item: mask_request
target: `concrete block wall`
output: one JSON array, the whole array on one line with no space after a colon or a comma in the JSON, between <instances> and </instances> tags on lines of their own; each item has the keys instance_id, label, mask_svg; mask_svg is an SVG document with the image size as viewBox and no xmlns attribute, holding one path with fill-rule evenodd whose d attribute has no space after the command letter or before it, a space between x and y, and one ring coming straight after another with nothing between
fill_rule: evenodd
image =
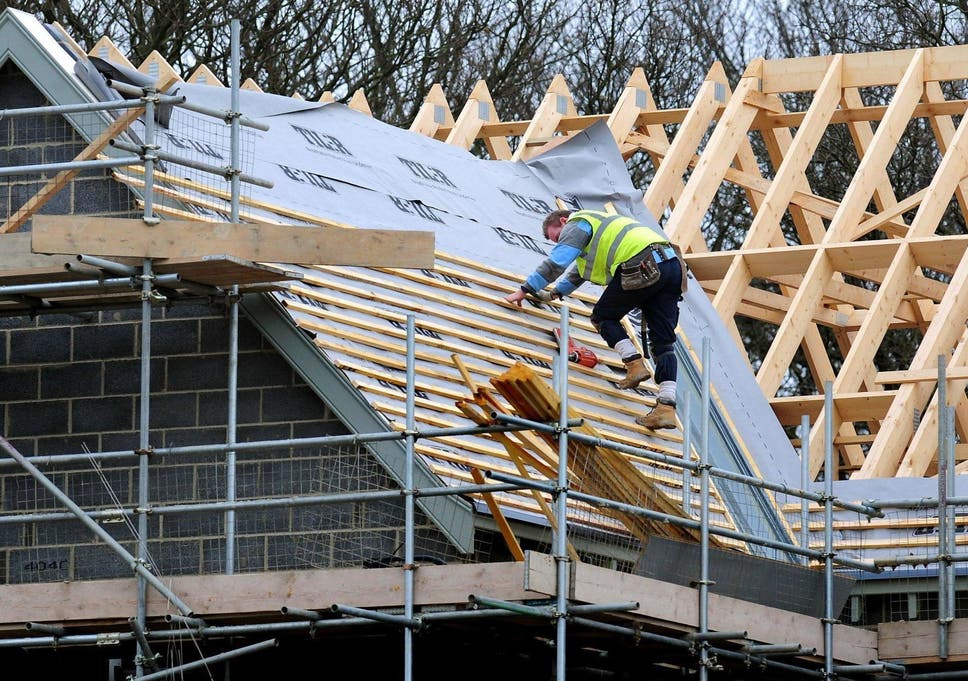
<instances>
[{"instance_id":1,"label":"concrete block wall","mask_svg":"<svg viewBox=\"0 0 968 681\"><path fill-rule=\"evenodd\" d=\"M92 460L42 467L47 476L86 510L137 507L140 383L140 309L95 312L87 323L70 316L42 316L37 319L0 318L0 431L21 454L30 457L88 452L125 452L124 457L96 463ZM150 425L149 494L151 506L224 500L227 468L222 454L165 454L164 448L225 442L228 417L228 320L221 312L199 305L155 309L152 324ZM283 507L237 512L236 571L249 571L382 564L403 552L403 498L390 501ZM244 317L240 324L237 422L239 443L346 433L347 429ZM239 453L237 465L237 495L241 500L397 488L382 468L363 448L315 449ZM129 570L90 530L73 520L0 523L0 583L14 583L127 576ZM161 575L222 572L225 561L225 525L223 512L149 516L149 552ZM62 510L61 503L11 461L0 462L0 510L3 515ZM447 559L453 550L423 514L418 513L419 553ZM125 522L111 520L100 524L134 554L134 534Z\"/></svg>"}]
</instances>

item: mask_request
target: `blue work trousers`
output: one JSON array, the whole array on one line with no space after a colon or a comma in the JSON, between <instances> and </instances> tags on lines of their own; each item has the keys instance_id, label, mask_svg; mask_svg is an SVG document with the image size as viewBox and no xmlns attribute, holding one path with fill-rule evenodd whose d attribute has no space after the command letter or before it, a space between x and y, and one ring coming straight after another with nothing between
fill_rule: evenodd
<instances>
[{"instance_id":1,"label":"blue work trousers","mask_svg":"<svg viewBox=\"0 0 968 681\"><path fill-rule=\"evenodd\" d=\"M655 366L655 379L657 383L676 380L677 364L674 353L675 329L678 323L681 294L681 266L677 257L658 263L660 278L655 284L638 290L627 291L622 288L620 272L616 273L593 308L591 320L608 346L614 348L617 343L629 337L621 323L622 318L635 308L642 310L641 339L643 349L651 353Z\"/></svg>"}]
</instances>

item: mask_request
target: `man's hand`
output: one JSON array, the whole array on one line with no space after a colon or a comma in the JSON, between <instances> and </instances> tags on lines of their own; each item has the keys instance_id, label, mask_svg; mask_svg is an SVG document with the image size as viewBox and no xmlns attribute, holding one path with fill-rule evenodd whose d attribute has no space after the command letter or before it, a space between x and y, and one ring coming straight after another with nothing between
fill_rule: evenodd
<instances>
[{"instance_id":1,"label":"man's hand","mask_svg":"<svg viewBox=\"0 0 968 681\"><path fill-rule=\"evenodd\" d=\"M519 288L504 298L505 302L516 305L521 308L522 302L528 294L524 290Z\"/></svg>"}]
</instances>

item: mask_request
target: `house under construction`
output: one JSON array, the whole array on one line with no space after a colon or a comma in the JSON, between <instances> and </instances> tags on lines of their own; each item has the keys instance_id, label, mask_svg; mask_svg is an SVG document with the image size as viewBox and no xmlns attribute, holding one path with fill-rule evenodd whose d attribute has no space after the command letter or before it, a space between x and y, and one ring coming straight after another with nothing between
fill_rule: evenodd
<instances>
[{"instance_id":1,"label":"house under construction","mask_svg":"<svg viewBox=\"0 0 968 681\"><path fill-rule=\"evenodd\" d=\"M968 589L964 588L965 469L968 298L962 293L968 235L936 233L947 211L967 211L966 101L945 96L968 81L968 46L752 62L736 84L716 65L682 109L657 109L642 71L635 71L611 112L579 115L563 78L555 78L531 120L503 122L482 80L457 112L435 85L408 131L374 120L360 92L346 104L267 94L251 81L222 84L207 66L179 75L157 54L135 66L107 38L86 50L60 28L9 8L0 15L0 598L0 659L75 678L254 678L320 666L374 677L433 678L466 670L515 678L842 678L968 677ZM633 421L656 403L656 385L617 389L625 370L588 320L597 294L590 285L565 301L509 306L502 300L549 251L537 226L556 205L632 214L682 246L690 269L677 342L680 429L652 432ZM815 195L807 179L819 143L835 132L848 138L857 170L842 197ZM734 251L710 251L701 227L711 204L723 189L742 192L749 209L745 241ZM910 125L930 125L938 147L923 154L928 185L903 196L888 164ZM879 371L877 361L898 329L918 333L919 349L905 370ZM772 345L754 368L740 339L738 317L771 327ZM821 394L788 396L783 379L803 357ZM629 179L629 160L651 163L653 181L639 189ZM569 340L595 352L594 367L568 361ZM865 105L874 89L891 92L886 105ZM238 80L238 37L229 71ZM832 334L841 356L827 356Z\"/></svg>"}]
</instances>

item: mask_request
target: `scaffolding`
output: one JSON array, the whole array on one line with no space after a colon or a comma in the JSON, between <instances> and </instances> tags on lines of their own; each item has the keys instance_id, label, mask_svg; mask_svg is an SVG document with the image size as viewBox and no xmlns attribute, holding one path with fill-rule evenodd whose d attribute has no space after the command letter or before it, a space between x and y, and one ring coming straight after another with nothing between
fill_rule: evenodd
<instances>
[{"instance_id":1,"label":"scaffolding","mask_svg":"<svg viewBox=\"0 0 968 681\"><path fill-rule=\"evenodd\" d=\"M26 621L30 636L0 638L0 648L42 648L126 641L137 644L136 680L160 679L266 650L278 644L277 636L294 632L315 635L325 631L380 624L402 631L404 644L401 665L404 679L413 679L415 635L430 624L511 618L551 622L554 626L555 678L564 681L568 676L567 641L576 628L600 631L671 651L680 669L696 670L701 681L721 669L755 669L775 679L790 674L818 679L896 677L925 680L968 677L968 671L912 674L902 665L876 659L849 664L838 662L833 594L835 569L873 572L905 564L937 564L937 658L949 659L949 631L956 614L955 564L968 562L968 554L956 550L956 512L968 499L954 495L954 407L947 407L939 424L938 495L935 499L847 501L834 497L833 392L829 382L825 391L823 493L809 491L810 418L803 416L801 449L804 465L800 489L711 466L708 459L711 389L709 372L704 370L698 414L687 402L683 408L685 452L696 449L698 462L576 432L582 422L569 417L569 307L561 305L558 350L554 368L554 389L559 401L557 422L541 422L495 412L490 423L460 428L418 429L415 417L416 316L406 316L406 423L403 431L237 442L237 410L240 289L203 286L174 274L157 274L147 256L138 267L81 254L78 262L97 271L97 277L82 281L0 286L0 298L30 301L32 312L45 313L44 299L53 294L69 296L130 286L141 298L139 445L138 450L26 457L2 437L0 448L69 511L0 516L0 523L78 519L137 574L137 607L128 630L77 634L65 626ZM403 498L405 510L403 563L398 569L403 592L401 612L334 602L329 612L284 605L279 612L287 621L226 625L210 623L152 570L148 549L148 517L170 514L225 514L225 575L235 573L236 513L275 506L340 504L349 501ZM152 505L150 498L151 327L153 302L174 288L184 300L222 296L229 310L228 423L225 443L168 447L165 454L223 457L228 471L226 500L207 503ZM463 608L419 611L415 590L415 518L417 498L451 495L489 494L531 488L554 499L553 552L555 591L553 603L531 604L472 593ZM602 616L627 614L639 607L638 602L572 603L575 559L568 547L569 501L680 527L697 534L700 553L699 578L695 584L697 626L680 636L650 630L632 618L623 624ZM823 566L824 592L822 651L798 641L763 642L750 639L746 630L717 631L709 623L711 575L709 553L714 536L797 555L806 566ZM401 489L243 500L236 495L236 455L244 451L354 445L393 440L405 443L405 477ZM444 487L418 487L414 475L417 442L422 439L522 430L548 434L558 441L557 475L546 481L497 473L479 484ZM574 441L622 452L678 469L683 479L683 517L575 490L569 474L569 443ZM836 552L834 509L880 518L886 509L935 509L938 519L937 550L930 555L858 560ZM710 524L711 480L726 480L800 500L800 542L782 542ZM137 507L118 511L86 511L62 490L39 467L85 460L106 461L137 457ZM143 88L137 101L87 106L84 110L143 107L146 133L142 145L113 145L135 155L118 159L4 168L2 174L75 170L139 164L144 168L144 223L157 224L153 200L153 175L158 156L153 137L154 108L161 104L184 105L183 99L161 95L153 88ZM230 168L197 167L203 171L220 173L230 184L233 223L238 221L240 183L260 180L244 176L239 167L239 130L248 122L238 110L239 74L238 23L232 22L232 112L209 112L231 125L232 159ZM188 663L163 668L151 644L191 637L210 638L271 637ZM137 550L132 554L96 521L106 518L137 522ZM147 589L154 589L178 611L165 617L170 630L149 628ZM822 549L810 548L809 503L822 507ZM939 359L938 391L947 384L943 354ZM710 367L710 342L703 339L701 366ZM45 107L46 113L69 114L79 107ZM699 442L690 443L691 424L699 423ZM31 115L35 110L10 110L3 115ZM168 155L163 160L177 164L189 161ZM698 502L698 520L693 517L694 502ZM690 496L698 482L698 500Z\"/></svg>"}]
</instances>

